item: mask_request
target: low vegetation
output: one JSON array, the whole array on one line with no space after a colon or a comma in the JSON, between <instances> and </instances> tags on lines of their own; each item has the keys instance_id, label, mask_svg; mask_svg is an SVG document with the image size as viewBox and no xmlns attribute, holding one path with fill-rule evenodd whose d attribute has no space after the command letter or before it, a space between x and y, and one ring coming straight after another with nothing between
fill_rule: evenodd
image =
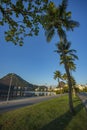
<instances>
[{"instance_id":1,"label":"low vegetation","mask_svg":"<svg viewBox=\"0 0 87 130\"><path fill-rule=\"evenodd\" d=\"M78 97L76 97L73 99L75 110L75 115L73 115L67 110L69 110L68 105L68 96L62 96L62 97L49 100L50 101L45 101L41 103L40 103L30 106L19 109L5 113L0 115L0 130L86 130L87 128L87 114L84 107L83 106L81 102Z\"/></svg>"}]
</instances>

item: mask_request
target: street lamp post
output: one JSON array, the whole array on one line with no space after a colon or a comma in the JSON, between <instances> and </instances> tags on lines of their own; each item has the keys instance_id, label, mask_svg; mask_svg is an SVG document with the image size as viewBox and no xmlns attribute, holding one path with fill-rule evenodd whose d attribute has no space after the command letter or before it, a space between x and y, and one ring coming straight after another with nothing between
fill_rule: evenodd
<instances>
[{"instance_id":1,"label":"street lamp post","mask_svg":"<svg viewBox=\"0 0 87 130\"><path fill-rule=\"evenodd\" d=\"M10 81L9 88L7 96L7 104L9 100L10 93L12 82L12 78L13 74L12 73Z\"/></svg>"}]
</instances>

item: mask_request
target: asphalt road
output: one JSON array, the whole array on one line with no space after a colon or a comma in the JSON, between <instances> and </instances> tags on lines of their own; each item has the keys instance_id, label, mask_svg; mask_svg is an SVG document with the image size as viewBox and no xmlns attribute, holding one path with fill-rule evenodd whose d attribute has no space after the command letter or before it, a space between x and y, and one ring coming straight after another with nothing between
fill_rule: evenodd
<instances>
[{"instance_id":1,"label":"asphalt road","mask_svg":"<svg viewBox=\"0 0 87 130\"><path fill-rule=\"evenodd\" d=\"M41 102L47 100L58 97L62 96L61 95L57 95L55 96L47 96L35 97L31 97L17 100L12 100L8 102L5 101L1 102L0 103L0 114L2 114L2 113L10 111L16 109L31 105Z\"/></svg>"}]
</instances>

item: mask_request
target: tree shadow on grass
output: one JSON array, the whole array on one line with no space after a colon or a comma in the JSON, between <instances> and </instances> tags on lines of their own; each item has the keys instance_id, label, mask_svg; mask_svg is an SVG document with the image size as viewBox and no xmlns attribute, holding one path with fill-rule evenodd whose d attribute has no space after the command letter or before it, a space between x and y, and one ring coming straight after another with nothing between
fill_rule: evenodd
<instances>
[{"instance_id":1,"label":"tree shadow on grass","mask_svg":"<svg viewBox=\"0 0 87 130\"><path fill-rule=\"evenodd\" d=\"M40 130L64 130L72 119L74 115L75 116L79 111L80 113L80 111L83 107L82 103L81 105L80 103L79 105L75 107L75 114L73 115L68 111L64 114L52 121L48 124L42 127Z\"/></svg>"}]
</instances>

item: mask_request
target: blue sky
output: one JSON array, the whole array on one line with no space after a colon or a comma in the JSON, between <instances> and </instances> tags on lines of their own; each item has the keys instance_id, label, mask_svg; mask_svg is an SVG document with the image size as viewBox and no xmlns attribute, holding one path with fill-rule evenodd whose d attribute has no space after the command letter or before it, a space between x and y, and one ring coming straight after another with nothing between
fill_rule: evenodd
<instances>
[{"instance_id":1,"label":"blue sky","mask_svg":"<svg viewBox=\"0 0 87 130\"><path fill-rule=\"evenodd\" d=\"M54 52L55 48L56 50L55 43L59 41L58 37L56 34L55 36L50 43L47 43L46 38L44 34L44 30L41 28L39 35L36 37L35 36L33 37L25 38L25 42L24 46L20 47L21 46L15 46L13 43L4 41L4 37L3 32L5 27L2 27L0 30L0 74L0 78L1 78L7 74L10 73L15 73L19 75L26 80L31 83L40 85L44 84L47 85L57 85L57 80L56 82L53 78L54 73L56 70L60 70L63 74L64 70L63 66L60 66L59 63L59 56ZM73 32L68 32L67 35L69 42L70 40L72 44L72 48L77 50L77 54L80 60L76 61L77 67L76 72L73 73L77 82L78 83L82 84L86 84L87 82L87 69L86 71L87 65L87 26L86 28L87 24L87 1L85 0L84 1L80 0L79 1L73 0L69 0L68 9L68 10L72 11L72 18L80 23L80 27L75 29ZM57 5L60 0L53 0L56 4Z\"/></svg>"}]
</instances>

